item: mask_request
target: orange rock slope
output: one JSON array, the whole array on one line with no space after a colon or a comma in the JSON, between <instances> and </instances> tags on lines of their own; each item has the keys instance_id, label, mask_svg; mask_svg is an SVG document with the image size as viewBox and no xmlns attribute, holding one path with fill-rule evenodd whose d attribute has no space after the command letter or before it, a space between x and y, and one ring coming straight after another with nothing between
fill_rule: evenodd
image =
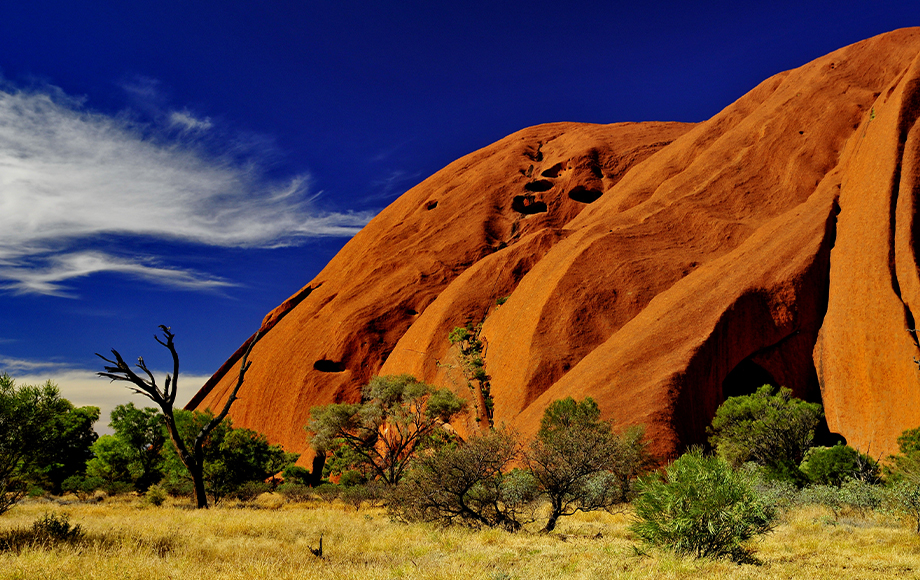
<instances>
[{"instance_id":1,"label":"orange rock slope","mask_svg":"<svg viewBox=\"0 0 920 580\"><path fill-rule=\"evenodd\" d=\"M360 388L375 374L410 373L439 386L449 386L472 401L469 416L457 428L468 431L493 421L532 435L547 404L557 398L593 396L605 415L621 425L644 424L657 455L671 457L690 444L702 442L714 411L727 396L750 392L765 381L790 386L798 397L824 402L830 430L876 456L895 451L899 432L920 425L920 376L912 358L919 356L912 312L920 308L915 212L920 186L920 28L885 34L839 50L802 67L773 76L708 121L697 123L548 124L526 129L456 161L400 197L357 234L312 282L266 316L251 368L231 413L236 423L262 431L291 450L306 450L304 427L312 406L360 399ZM447 333L467 324L481 327L489 385L468 384ZM236 378L239 351L217 372L189 404L190 408L218 407Z\"/></svg>"}]
</instances>

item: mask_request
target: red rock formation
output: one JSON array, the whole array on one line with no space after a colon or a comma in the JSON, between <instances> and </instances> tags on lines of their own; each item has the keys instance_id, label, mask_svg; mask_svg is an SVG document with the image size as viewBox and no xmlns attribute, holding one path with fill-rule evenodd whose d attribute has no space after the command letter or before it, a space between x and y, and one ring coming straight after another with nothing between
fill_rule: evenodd
<instances>
[{"instance_id":1,"label":"red rock formation","mask_svg":"<svg viewBox=\"0 0 920 580\"><path fill-rule=\"evenodd\" d=\"M527 435L534 431L548 402L566 396L594 396L605 415L624 425L644 423L660 457L705 439L705 429L720 401L770 380L790 386L798 396L824 401L830 428L875 456L892 451L901 430L920 425L920 376L911 358L919 356L912 313L920 304L914 221L920 145L920 29L905 29L864 41L767 80L708 121L696 125L661 123L599 125L551 124L523 130L455 162L400 197L357 235L307 287L267 316L241 396L232 411L235 423L265 432L271 440L300 451L310 406L355 399L371 375L406 372L470 395L446 336L453 327L481 323L496 423L511 424ZM215 407L232 383L235 354L190 403L190 407Z\"/></svg>"}]
</instances>

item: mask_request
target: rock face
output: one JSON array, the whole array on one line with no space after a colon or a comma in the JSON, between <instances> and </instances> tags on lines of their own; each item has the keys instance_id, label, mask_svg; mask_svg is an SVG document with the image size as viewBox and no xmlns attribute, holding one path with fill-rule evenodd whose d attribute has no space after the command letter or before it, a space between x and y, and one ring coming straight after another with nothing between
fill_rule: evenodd
<instances>
[{"instance_id":1,"label":"rock face","mask_svg":"<svg viewBox=\"0 0 920 580\"><path fill-rule=\"evenodd\" d=\"M411 373L433 384L451 387L474 403L461 432L493 423L515 426L525 437L535 432L544 409L554 398L592 396L618 425L645 424L655 453L666 458L706 439L705 430L718 406L727 396L748 393L766 381L791 387L798 397L824 402L829 428L876 457L896 450L896 435L920 424L920 377L912 357L920 357L912 312L920 310L916 217L920 180L920 29L902 29L846 47L797 69L773 76L704 123L551 124L528 128L454 162L400 197L351 240L311 283L265 317L247 379L231 412L236 424L260 430L292 451L306 449L304 429L312 405L359 400L361 387L374 374ZM490 384L468 383L447 337L452 327L479 327ZM218 407L236 378L240 348L190 402L189 408Z\"/></svg>"}]
</instances>

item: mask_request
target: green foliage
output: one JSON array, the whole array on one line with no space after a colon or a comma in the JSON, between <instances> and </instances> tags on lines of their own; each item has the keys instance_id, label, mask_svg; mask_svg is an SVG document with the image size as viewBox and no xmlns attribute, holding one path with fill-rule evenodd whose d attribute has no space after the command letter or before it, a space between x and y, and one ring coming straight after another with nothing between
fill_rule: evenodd
<instances>
[{"instance_id":1,"label":"green foliage","mask_svg":"<svg viewBox=\"0 0 920 580\"><path fill-rule=\"evenodd\" d=\"M879 508L884 500L882 489L878 486L863 481L850 479L846 481L839 487L831 485L816 485L806 488L800 492L801 502L824 506L832 512L836 521L844 511L851 511L863 516Z\"/></svg>"},{"instance_id":2,"label":"green foliage","mask_svg":"<svg viewBox=\"0 0 920 580\"><path fill-rule=\"evenodd\" d=\"M540 490L550 500L551 510L544 531L553 531L559 517L572 515L576 512L604 509L626 500L631 480L635 478L648 462L641 429L634 429L620 437L613 433L609 423L599 420L600 411L595 401L589 397L580 402L569 397L551 403L544 412L537 438L532 443L526 457L527 464Z\"/></svg>"},{"instance_id":3,"label":"green foliage","mask_svg":"<svg viewBox=\"0 0 920 580\"><path fill-rule=\"evenodd\" d=\"M238 499L242 501L252 501L260 495L271 491L271 486L265 482L255 481L248 481L239 486L234 492L233 495Z\"/></svg>"},{"instance_id":4,"label":"green foliage","mask_svg":"<svg viewBox=\"0 0 920 580\"><path fill-rule=\"evenodd\" d=\"M154 506L161 506L166 500L168 495L166 489L157 484L149 486L145 494L145 500L150 504Z\"/></svg>"},{"instance_id":5,"label":"green foliage","mask_svg":"<svg viewBox=\"0 0 920 580\"><path fill-rule=\"evenodd\" d=\"M806 453L800 468L808 477L812 483L822 485L830 485L838 487L851 478L873 483L879 482L879 468L877 462L870 457L846 445L838 444L832 447L817 447L809 449Z\"/></svg>"},{"instance_id":6,"label":"green foliage","mask_svg":"<svg viewBox=\"0 0 920 580\"><path fill-rule=\"evenodd\" d=\"M311 472L305 468L294 464L287 466L281 473L285 483L293 483L303 485L308 485L311 477Z\"/></svg>"},{"instance_id":7,"label":"green foliage","mask_svg":"<svg viewBox=\"0 0 920 580\"><path fill-rule=\"evenodd\" d=\"M75 408L69 401L60 397L59 389L50 381L38 386L17 386L10 375L0 373L0 514L4 513L22 497L30 487L38 486L58 492L62 482L72 475L82 473L84 463L90 456L89 447L96 438L91 426L98 416L99 410L94 407Z\"/></svg>"},{"instance_id":8,"label":"green foliage","mask_svg":"<svg viewBox=\"0 0 920 580\"><path fill-rule=\"evenodd\" d=\"M320 500L330 504L336 500L339 496L341 491L340 487L334 484L328 483L323 483L313 489L313 494Z\"/></svg>"},{"instance_id":9,"label":"green foliage","mask_svg":"<svg viewBox=\"0 0 920 580\"><path fill-rule=\"evenodd\" d=\"M888 457L889 464L885 467L887 481L894 483L906 480L920 484L920 427L906 430L898 437L897 441L901 454Z\"/></svg>"},{"instance_id":10,"label":"green foliage","mask_svg":"<svg viewBox=\"0 0 920 580\"><path fill-rule=\"evenodd\" d=\"M577 403L571 396L567 398L553 401L545 410L542 418L538 437L542 439L575 427L596 430L610 427L600 420L600 410L595 401L590 396Z\"/></svg>"},{"instance_id":11,"label":"green foliage","mask_svg":"<svg viewBox=\"0 0 920 580\"><path fill-rule=\"evenodd\" d=\"M886 502L891 509L912 523L915 533L920 534L920 482L906 479L894 483L887 491L886 498Z\"/></svg>"},{"instance_id":12,"label":"green foliage","mask_svg":"<svg viewBox=\"0 0 920 580\"><path fill-rule=\"evenodd\" d=\"M443 439L437 434L441 427L464 408L465 403L448 389L437 389L407 374L373 378L363 391L365 402L358 404L333 404L311 409L311 422L305 428L312 433L309 441L316 451L331 453L326 463L333 474L355 470L368 480L378 478L388 484L396 484L402 476L409 462L420 450L434 446Z\"/></svg>"},{"instance_id":13,"label":"green foliage","mask_svg":"<svg viewBox=\"0 0 920 580\"><path fill-rule=\"evenodd\" d=\"M203 445L204 477L207 491L215 504L235 492L246 482L262 482L296 461L299 455L287 453L279 446L269 444L264 435L245 428L234 428L228 417L211 431ZM187 469L176 453L174 446L163 446L165 479L163 485L173 493L185 493L191 478ZM193 412L178 409L174 413L178 430L187 443L192 441L202 427L213 418L210 412Z\"/></svg>"},{"instance_id":14,"label":"green foliage","mask_svg":"<svg viewBox=\"0 0 920 580\"><path fill-rule=\"evenodd\" d=\"M775 395L770 385L765 385L751 395L728 398L718 409L709 429L710 442L719 456L736 468L749 461L768 467L776 477L804 483L806 479L797 467L802 460L805 452L812 444L815 429L824 415L820 404L806 402L792 397L790 389L782 388Z\"/></svg>"},{"instance_id":15,"label":"green foliage","mask_svg":"<svg viewBox=\"0 0 920 580\"><path fill-rule=\"evenodd\" d=\"M901 454L908 455L915 453L920 453L920 427L909 429L904 431L898 436L897 441Z\"/></svg>"},{"instance_id":16,"label":"green foliage","mask_svg":"<svg viewBox=\"0 0 920 580\"><path fill-rule=\"evenodd\" d=\"M280 485L279 485L276 491L279 493L289 501L298 502L304 502L310 500L313 496L312 488L303 484L286 482Z\"/></svg>"},{"instance_id":17,"label":"green foliage","mask_svg":"<svg viewBox=\"0 0 920 580\"><path fill-rule=\"evenodd\" d=\"M728 558L737 562L748 562L753 560L750 549L745 545L749 539L773 530L775 512L756 496L747 478L719 457L704 456L700 450L694 450L682 456L669 466L664 477L657 473L640 479L638 486L639 494L633 503L636 519L631 528L632 532L646 543L698 558Z\"/></svg>"},{"instance_id":18,"label":"green foliage","mask_svg":"<svg viewBox=\"0 0 920 580\"><path fill-rule=\"evenodd\" d=\"M493 419L494 402L491 395L490 378L485 370L484 352L484 346L479 337L482 324L476 325L470 324L465 327L456 327L448 334L448 340L451 345L457 345L459 349L459 359L468 389L473 392L475 388L472 381L476 381L484 402L485 409L477 409L477 420L482 416L487 417L489 426L493 426Z\"/></svg>"},{"instance_id":19,"label":"green foliage","mask_svg":"<svg viewBox=\"0 0 920 580\"><path fill-rule=\"evenodd\" d=\"M519 470L509 472L509 467L518 457L518 445L513 435L503 431L492 431L484 435L471 437L463 443L445 447L417 458L405 479L392 491L388 505L391 514L405 521L433 521L443 525L460 524L475 527L502 527L510 531L516 530L533 518L532 506L538 494L535 480L529 473Z\"/></svg>"},{"instance_id":20,"label":"green foliage","mask_svg":"<svg viewBox=\"0 0 920 580\"><path fill-rule=\"evenodd\" d=\"M58 514L50 512L35 520L29 528L11 529L0 534L0 552L13 551L19 551L30 546L47 548L60 544L75 544L85 538L85 533L79 524L70 524L68 514Z\"/></svg>"}]
</instances>

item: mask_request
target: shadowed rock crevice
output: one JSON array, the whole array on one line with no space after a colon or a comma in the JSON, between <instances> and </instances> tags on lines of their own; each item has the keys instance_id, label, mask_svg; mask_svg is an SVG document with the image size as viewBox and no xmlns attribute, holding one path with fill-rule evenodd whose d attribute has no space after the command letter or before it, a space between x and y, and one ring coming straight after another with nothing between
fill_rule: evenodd
<instances>
[{"instance_id":1,"label":"shadowed rock crevice","mask_svg":"<svg viewBox=\"0 0 920 580\"><path fill-rule=\"evenodd\" d=\"M524 187L526 191L537 192L544 192L549 190L555 185L552 181L544 179L545 180L538 180L526 183Z\"/></svg>"},{"instance_id":2,"label":"shadowed rock crevice","mask_svg":"<svg viewBox=\"0 0 920 580\"><path fill-rule=\"evenodd\" d=\"M766 369L754 362L748 357L740 362L735 368L730 371L722 383L723 400L728 398L753 394L763 385L769 385L773 387L779 386L776 380Z\"/></svg>"},{"instance_id":3,"label":"shadowed rock crevice","mask_svg":"<svg viewBox=\"0 0 920 580\"><path fill-rule=\"evenodd\" d=\"M530 195L520 195L514 197L512 201L512 209L517 212L526 215L530 215L547 212L548 208L546 203L542 201L536 201L534 196Z\"/></svg>"},{"instance_id":4,"label":"shadowed rock crevice","mask_svg":"<svg viewBox=\"0 0 920 580\"><path fill-rule=\"evenodd\" d=\"M557 178L561 173L567 169L567 162L560 162L541 172L541 176L548 178Z\"/></svg>"},{"instance_id":5,"label":"shadowed rock crevice","mask_svg":"<svg viewBox=\"0 0 920 580\"><path fill-rule=\"evenodd\" d=\"M595 202L603 195L603 192L597 189L590 189L584 186L578 185L568 192L568 197L573 200L581 203L588 204Z\"/></svg>"},{"instance_id":6,"label":"shadowed rock crevice","mask_svg":"<svg viewBox=\"0 0 920 580\"><path fill-rule=\"evenodd\" d=\"M343 372L345 369L344 365L340 362L324 359L314 361L313 369L319 372L328 373L336 373Z\"/></svg>"}]
</instances>

